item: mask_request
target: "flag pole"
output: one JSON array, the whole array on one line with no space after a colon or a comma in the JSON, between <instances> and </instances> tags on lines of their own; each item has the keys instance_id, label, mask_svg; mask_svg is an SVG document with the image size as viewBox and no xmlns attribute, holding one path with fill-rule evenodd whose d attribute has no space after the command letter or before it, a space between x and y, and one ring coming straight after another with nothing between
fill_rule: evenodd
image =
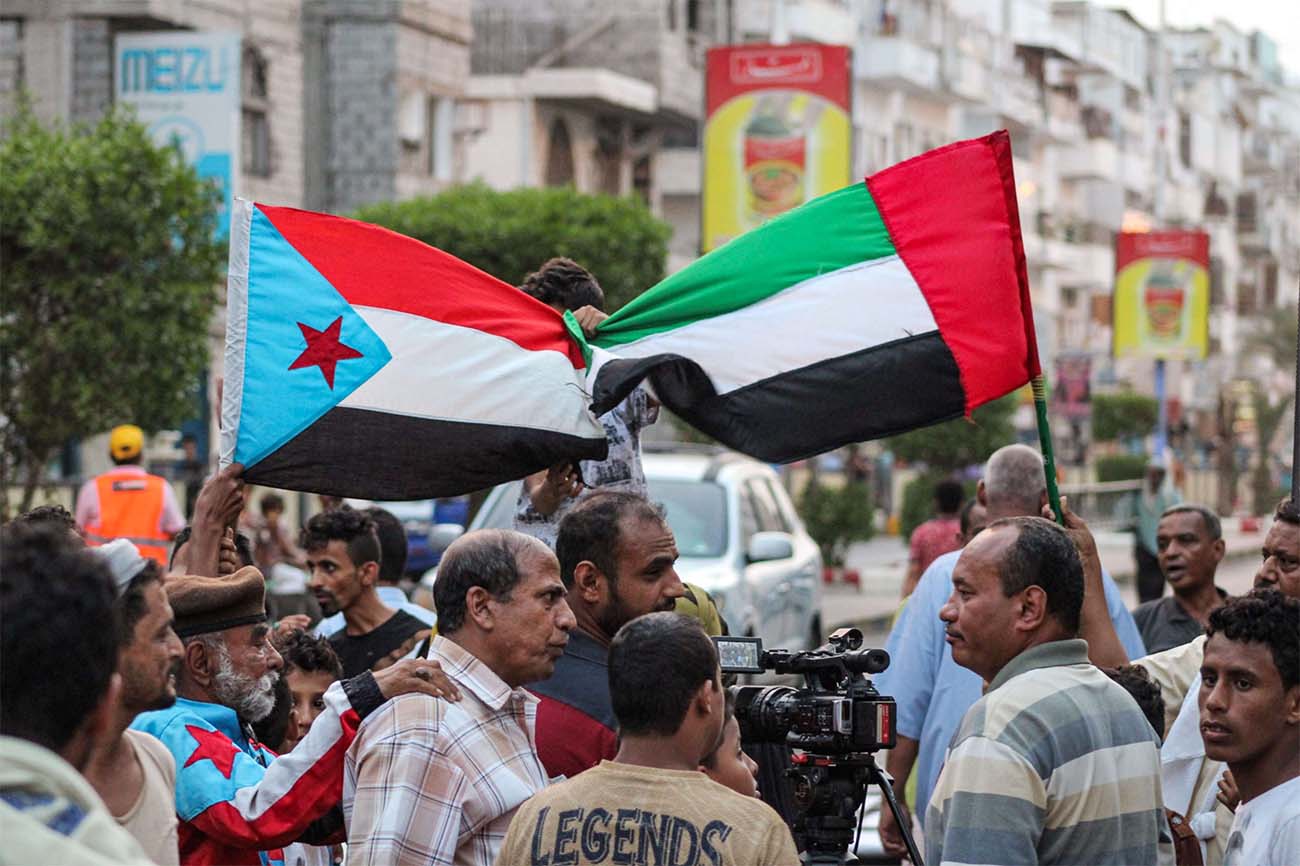
<instances>
[{"instance_id":1,"label":"flag pole","mask_svg":"<svg viewBox=\"0 0 1300 866\"><path fill-rule=\"evenodd\" d=\"M1058 523L1065 524L1060 499L1052 439L1049 425L1045 378L1041 371L1030 380L1037 422L1037 426L1046 477L1049 504Z\"/></svg>"},{"instance_id":2,"label":"flag pole","mask_svg":"<svg viewBox=\"0 0 1300 866\"><path fill-rule=\"evenodd\" d=\"M1300 502L1300 328L1298 328L1297 339L1296 392L1293 396L1293 448L1290 495L1292 503ZM1298 304L1297 313L1300 317L1300 304ZM1300 281L1296 287L1300 291Z\"/></svg>"}]
</instances>

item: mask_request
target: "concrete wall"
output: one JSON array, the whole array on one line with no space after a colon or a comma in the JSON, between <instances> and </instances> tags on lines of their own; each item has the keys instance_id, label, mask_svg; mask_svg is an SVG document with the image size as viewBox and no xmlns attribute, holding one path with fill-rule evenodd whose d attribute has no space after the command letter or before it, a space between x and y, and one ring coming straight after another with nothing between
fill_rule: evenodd
<instances>
[{"instance_id":1,"label":"concrete wall","mask_svg":"<svg viewBox=\"0 0 1300 866\"><path fill-rule=\"evenodd\" d=\"M469 0L418 2L346 0L316 0L305 7L306 81L305 105L310 128L317 132L305 141L310 207L344 213L369 203L435 193L447 184L432 172L428 124L452 115L431 111L433 98L455 99L463 93L469 70ZM404 129L414 123L419 129Z\"/></svg>"}]
</instances>

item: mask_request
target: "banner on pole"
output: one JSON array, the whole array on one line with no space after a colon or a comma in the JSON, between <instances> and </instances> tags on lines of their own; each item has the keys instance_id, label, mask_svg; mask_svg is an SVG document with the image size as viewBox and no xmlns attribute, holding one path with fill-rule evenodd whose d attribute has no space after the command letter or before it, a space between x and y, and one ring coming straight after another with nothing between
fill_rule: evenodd
<instances>
[{"instance_id":1,"label":"banner on pole","mask_svg":"<svg viewBox=\"0 0 1300 866\"><path fill-rule=\"evenodd\" d=\"M134 106L139 120L146 125L152 138L160 144L177 143L186 161L194 166L200 176L215 184L221 193L221 208L217 215L216 234L221 239L228 234L234 183L240 168L241 106L241 38L238 33L169 31L118 34L115 41L115 101Z\"/></svg>"},{"instance_id":2,"label":"banner on pole","mask_svg":"<svg viewBox=\"0 0 1300 866\"><path fill-rule=\"evenodd\" d=\"M1117 237L1113 349L1116 358L1204 359L1208 350L1209 270L1209 236L1200 231L1159 231L1147 233L1121 232Z\"/></svg>"},{"instance_id":3,"label":"banner on pole","mask_svg":"<svg viewBox=\"0 0 1300 866\"><path fill-rule=\"evenodd\" d=\"M1052 393L1052 404L1058 415L1072 421L1088 419L1091 414L1091 393L1090 388L1091 360L1088 356L1072 355L1058 355L1055 361L1055 383Z\"/></svg>"},{"instance_id":4,"label":"banner on pole","mask_svg":"<svg viewBox=\"0 0 1300 866\"><path fill-rule=\"evenodd\" d=\"M850 182L851 167L850 80L849 55L847 47L816 44L721 46L709 50L707 59L706 110L703 144L702 252L707 252L771 218Z\"/></svg>"}]
</instances>

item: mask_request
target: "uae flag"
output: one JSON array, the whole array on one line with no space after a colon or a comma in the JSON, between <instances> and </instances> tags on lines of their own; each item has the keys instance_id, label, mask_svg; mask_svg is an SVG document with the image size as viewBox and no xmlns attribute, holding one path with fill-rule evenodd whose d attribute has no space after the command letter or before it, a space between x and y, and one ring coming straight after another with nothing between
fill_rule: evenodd
<instances>
[{"instance_id":1,"label":"uae flag","mask_svg":"<svg viewBox=\"0 0 1300 866\"><path fill-rule=\"evenodd\" d=\"M785 463L850 443L891 435L960 416L1027 383L1039 370L1008 136L1004 131L931 151L866 178L865 182L822 196L735 239L655 286L602 322L593 341L597 349L591 377L597 414L615 405L645 377L665 406L695 427L733 448L767 461Z\"/></svg>"},{"instance_id":2,"label":"uae flag","mask_svg":"<svg viewBox=\"0 0 1300 866\"><path fill-rule=\"evenodd\" d=\"M569 333L577 324L509 285L439 250L379 227L327 215L236 200L231 230L222 426L222 461L243 463L246 481L274 487L380 500L401 500L460 494L526 475L563 459L604 459L607 449L603 428L588 409L583 348Z\"/></svg>"}]
</instances>

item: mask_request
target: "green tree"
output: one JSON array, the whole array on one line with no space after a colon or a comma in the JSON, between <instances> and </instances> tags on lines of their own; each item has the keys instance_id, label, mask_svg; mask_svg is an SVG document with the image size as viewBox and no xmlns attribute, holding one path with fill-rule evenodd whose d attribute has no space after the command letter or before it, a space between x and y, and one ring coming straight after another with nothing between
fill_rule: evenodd
<instances>
[{"instance_id":1,"label":"green tree","mask_svg":"<svg viewBox=\"0 0 1300 866\"><path fill-rule=\"evenodd\" d=\"M1158 405L1154 398L1128 391L1112 394L1094 394L1092 401L1092 437L1098 441L1110 441L1146 435L1154 430L1158 416Z\"/></svg>"},{"instance_id":2,"label":"green tree","mask_svg":"<svg viewBox=\"0 0 1300 866\"><path fill-rule=\"evenodd\" d=\"M357 219L381 225L448 252L505 281L516 285L546 259L556 256L569 256L593 272L606 292L607 312L612 312L663 278L671 227L653 216L638 198L580 194L571 188L533 188L499 192L480 183L454 188L435 196L367 206L355 213Z\"/></svg>"},{"instance_id":3,"label":"green tree","mask_svg":"<svg viewBox=\"0 0 1300 866\"><path fill-rule=\"evenodd\" d=\"M975 409L970 420L960 418L912 431L886 440L886 444L898 458L911 462L925 463L930 469L947 473L983 462L997 449L1014 441L1013 415L1018 401L1016 394L1012 393Z\"/></svg>"},{"instance_id":4,"label":"green tree","mask_svg":"<svg viewBox=\"0 0 1300 866\"><path fill-rule=\"evenodd\" d=\"M129 421L151 431L175 425L192 411L196 381L208 357L208 330L223 260L222 246L213 240L218 194L187 165L176 148L153 144L144 127L119 109L90 127L44 126L24 105L5 125L0 151L0 510L7 510L9 485L22 482L21 508L28 508L49 461L65 442Z\"/></svg>"},{"instance_id":5,"label":"green tree","mask_svg":"<svg viewBox=\"0 0 1300 866\"><path fill-rule=\"evenodd\" d=\"M850 543L870 539L874 531L872 520L874 510L868 485L859 481L848 481L836 488L828 485L815 473L808 480L799 499L798 509L808 531L820 548L825 566L842 567Z\"/></svg>"}]
</instances>

